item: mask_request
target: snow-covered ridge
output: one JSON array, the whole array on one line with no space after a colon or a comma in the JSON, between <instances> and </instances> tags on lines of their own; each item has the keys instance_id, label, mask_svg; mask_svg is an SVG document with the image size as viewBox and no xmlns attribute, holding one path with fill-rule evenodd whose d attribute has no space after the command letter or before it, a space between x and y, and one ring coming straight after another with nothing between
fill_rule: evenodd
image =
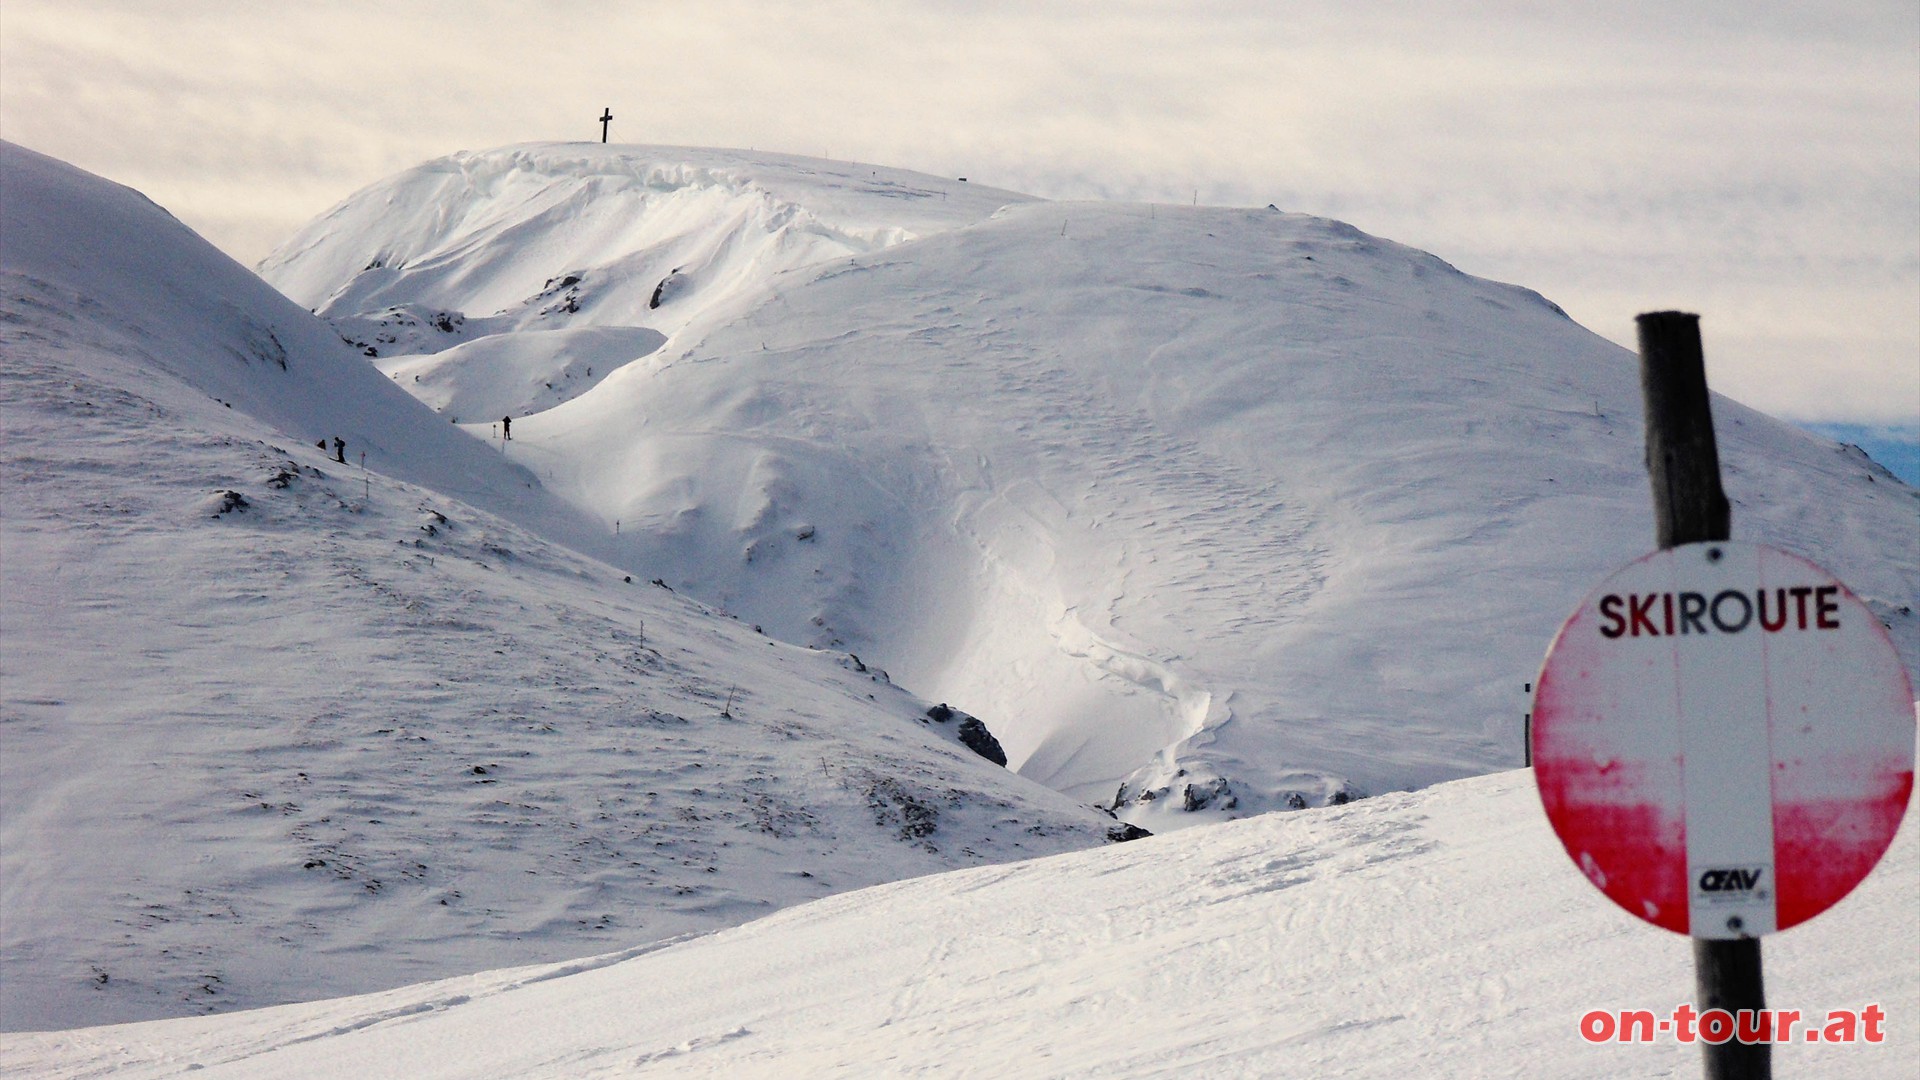
<instances>
[{"instance_id":1,"label":"snow-covered ridge","mask_svg":"<svg viewBox=\"0 0 1920 1080\"><path fill-rule=\"evenodd\" d=\"M10 144L0 144L0 551L0 1029L49 1028L216 1011L378 988L517 962L554 961L738 923L795 902L920 874L1102 844L1125 833L1114 821L985 760L993 745L976 723L913 697L860 658L774 642L751 625L599 559L600 530L541 486L534 471L432 414L306 313L134 192ZM613 331L584 326L554 333L583 349Z\"/></svg>"},{"instance_id":2,"label":"snow-covered ridge","mask_svg":"<svg viewBox=\"0 0 1920 1080\"><path fill-rule=\"evenodd\" d=\"M540 144L449 156L402 173L354 195L295 235L259 266L262 275L292 298L330 317L366 316L394 305L434 305L490 320L491 333L537 326L561 314L575 326L639 323L671 334L711 306L793 268L879 249L983 217L1025 196L904 172L784 156L702 152L697 163L677 151L640 147Z\"/></svg>"},{"instance_id":3,"label":"snow-covered ridge","mask_svg":"<svg viewBox=\"0 0 1920 1080\"><path fill-rule=\"evenodd\" d=\"M876 658L906 685L987 718L1020 772L1156 829L1428 784L1519 763L1525 684L1554 629L1590 584L1651 546L1634 360L1529 290L1464 275L1440 259L1335 222L1276 210L1050 203L864 166L695 148L535 147L473 155L414 170L350 200L270 259L268 276L343 324L400 304L496 319L501 338L541 326L647 325L667 343L516 423L506 451L599 525L618 562L748 617L778 638ZM1716 402L1737 532L1826 562L1876 607L1909 658L1920 656L1920 552L1913 544L1920 495L1836 447L1724 399ZM401 383L433 401L435 379L481 390L478 364ZM405 249L414 261L364 270L373 259Z\"/></svg>"},{"instance_id":4,"label":"snow-covered ridge","mask_svg":"<svg viewBox=\"0 0 1920 1080\"><path fill-rule=\"evenodd\" d=\"M613 370L649 354L690 325L726 320L736 304L788 271L890 246L970 223L1026 196L912 173L795 157L702 150L697 162L672 149L542 144L450 155L371 186L313 222L262 263L260 272L286 294L330 319L341 336L446 417L467 422L540 412L584 393ZM589 361L564 337L508 337L519 332L587 328L600 330Z\"/></svg>"}]
</instances>

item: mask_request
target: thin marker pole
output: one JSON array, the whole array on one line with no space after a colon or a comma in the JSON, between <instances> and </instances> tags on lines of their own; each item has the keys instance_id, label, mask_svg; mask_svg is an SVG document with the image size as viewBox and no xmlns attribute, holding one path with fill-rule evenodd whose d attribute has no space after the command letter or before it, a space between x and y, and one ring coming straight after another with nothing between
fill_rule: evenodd
<instances>
[{"instance_id":1,"label":"thin marker pole","mask_svg":"<svg viewBox=\"0 0 1920 1080\"><path fill-rule=\"evenodd\" d=\"M1527 711L1523 718L1523 740L1524 766L1531 769L1533 762L1532 758L1531 727L1532 718L1531 711ZM1527 695L1531 695L1533 691L1533 682L1525 682L1524 691Z\"/></svg>"}]
</instances>

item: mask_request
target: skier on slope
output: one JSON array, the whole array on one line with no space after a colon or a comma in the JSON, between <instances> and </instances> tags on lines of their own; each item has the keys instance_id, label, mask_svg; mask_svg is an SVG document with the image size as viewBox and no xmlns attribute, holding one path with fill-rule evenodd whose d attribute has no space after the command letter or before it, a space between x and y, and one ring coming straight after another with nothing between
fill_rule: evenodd
<instances>
[{"instance_id":1,"label":"skier on slope","mask_svg":"<svg viewBox=\"0 0 1920 1080\"><path fill-rule=\"evenodd\" d=\"M502 417L502 427L503 441L511 441L511 415Z\"/></svg>"}]
</instances>

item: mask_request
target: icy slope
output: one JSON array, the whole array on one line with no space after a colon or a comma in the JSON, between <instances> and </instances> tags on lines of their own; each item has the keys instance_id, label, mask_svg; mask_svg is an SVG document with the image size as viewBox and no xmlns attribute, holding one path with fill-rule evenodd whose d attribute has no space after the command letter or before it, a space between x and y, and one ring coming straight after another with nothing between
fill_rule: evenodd
<instances>
[{"instance_id":1,"label":"icy slope","mask_svg":"<svg viewBox=\"0 0 1920 1080\"><path fill-rule=\"evenodd\" d=\"M530 486L530 475L407 397L327 330L133 193L14 147L0 145L0 429L0 970L0 1025L14 1030L186 1014L371 989L511 963L553 960L734 924L791 903L903 877L1103 843L1114 822L987 762L961 744L962 716L941 721L858 659L773 642L750 626L530 532L508 513L566 537L569 512ZM345 434L350 464L334 463L309 443L312 432Z\"/></svg>"},{"instance_id":2,"label":"icy slope","mask_svg":"<svg viewBox=\"0 0 1920 1080\"><path fill-rule=\"evenodd\" d=\"M932 192L961 187L924 177L877 190L854 167L715 151L612 147L523 147L425 165L349 201L268 261L270 280L344 322L402 303L527 325L643 325L668 335L667 343L554 408L516 419L511 454L616 536L617 559L753 619L779 638L878 656L903 684L988 718L1022 773L1156 828L1416 786L1519 763L1523 687L1557 624L1592 583L1651 546L1634 360L1526 290L1470 278L1437 259L1332 222L1279 212L1019 201L931 220ZM1882 613L1911 663L1920 657L1920 495L1854 454L1722 399L1716 405L1737 533L1825 561ZM787 261L735 257L684 311L650 305L660 234L726 235L757 254L790 242L780 226L812 203L890 244L803 244ZM711 186L673 187L657 178L724 176L746 189L783 192L780 214L747 221L732 200L695 227ZM565 303L513 300L573 278ZM569 223L593 218L592 249Z\"/></svg>"},{"instance_id":3,"label":"icy slope","mask_svg":"<svg viewBox=\"0 0 1920 1080\"><path fill-rule=\"evenodd\" d=\"M1547 827L1527 772L1510 772L1310 813L1270 816L1017 865L957 872L835 897L665 949L550 967L499 971L376 995L213 1018L0 1039L0 1072L8 1075L260 1077L476 1078L921 1076L1544 1077L1699 1076L1701 1048L1666 1037L1651 1045L1586 1045L1577 1025L1589 1009L1668 1011L1693 997L1688 943L1623 915L1582 880ZM1765 943L1768 1003L1814 1016L1878 1003L1886 1018L1884 1044L1778 1046L1776 1076L1905 1079L1920 1032L1920 918L1910 900L1920 880L1920 849L1910 822L1877 872L1831 913Z\"/></svg>"}]
</instances>

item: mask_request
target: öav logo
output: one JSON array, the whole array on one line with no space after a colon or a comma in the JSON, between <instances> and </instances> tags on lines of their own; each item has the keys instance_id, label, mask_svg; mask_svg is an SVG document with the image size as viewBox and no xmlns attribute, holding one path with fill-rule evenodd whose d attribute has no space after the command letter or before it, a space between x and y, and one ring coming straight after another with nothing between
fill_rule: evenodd
<instances>
[{"instance_id":1,"label":"\u00f6av logo","mask_svg":"<svg viewBox=\"0 0 1920 1080\"><path fill-rule=\"evenodd\" d=\"M1763 868L1712 869L1704 871L1698 880L1698 889L1703 892L1750 892L1757 888L1760 879L1764 872Z\"/></svg>"}]
</instances>

